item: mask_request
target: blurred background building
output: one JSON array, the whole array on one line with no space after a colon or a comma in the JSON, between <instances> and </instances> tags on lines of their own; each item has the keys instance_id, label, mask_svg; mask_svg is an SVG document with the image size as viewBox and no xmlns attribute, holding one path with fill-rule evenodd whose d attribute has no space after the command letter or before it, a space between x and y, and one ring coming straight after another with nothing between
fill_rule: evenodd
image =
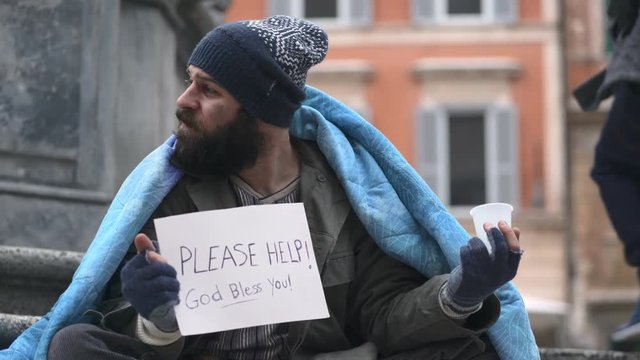
<instances>
[{"instance_id":1,"label":"blurred background building","mask_svg":"<svg viewBox=\"0 0 640 360\"><path fill-rule=\"evenodd\" d=\"M606 111L583 114L571 99L570 90L607 63L605 0L252 0L220 1L176 0L43 0L38 2L9 0L0 5L0 154L0 244L67 250L85 251L117 186L138 161L167 137L174 125L175 100L180 91L187 57L200 36L220 22L285 14L306 18L323 26L329 34L330 48L326 61L311 70L308 82L347 103L383 132L416 168L464 227L473 232L469 208L485 202L507 202L515 205L513 224L521 228L526 252L515 284L522 292L540 346L607 348L607 333L626 318L638 294L632 270L624 265L621 248L606 216L596 188L589 178L594 146Z\"/></svg>"}]
</instances>

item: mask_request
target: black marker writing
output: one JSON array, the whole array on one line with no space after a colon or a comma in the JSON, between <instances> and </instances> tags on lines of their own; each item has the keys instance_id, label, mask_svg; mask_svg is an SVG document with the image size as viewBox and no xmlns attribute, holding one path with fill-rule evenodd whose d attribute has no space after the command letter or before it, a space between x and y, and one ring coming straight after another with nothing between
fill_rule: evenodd
<instances>
[{"instance_id":1,"label":"black marker writing","mask_svg":"<svg viewBox=\"0 0 640 360\"><path fill-rule=\"evenodd\" d=\"M279 241L265 244L270 265L278 264L297 263L310 260L310 257L307 243L297 239L290 241ZM306 253L306 259L304 256Z\"/></svg>"},{"instance_id":2,"label":"black marker writing","mask_svg":"<svg viewBox=\"0 0 640 360\"><path fill-rule=\"evenodd\" d=\"M291 291L293 291L291 278L288 274L286 279L278 280L272 277L272 278L267 279L268 282L271 286L271 293L272 297L275 294L276 290L281 290L288 289Z\"/></svg>"},{"instance_id":3,"label":"black marker writing","mask_svg":"<svg viewBox=\"0 0 640 360\"><path fill-rule=\"evenodd\" d=\"M204 293L198 294L194 288L190 289L187 293L185 297L185 306L189 309L196 309L202 305L204 306L209 304L213 301L215 303L224 300L217 284L214 291L208 293Z\"/></svg>"},{"instance_id":4,"label":"black marker writing","mask_svg":"<svg viewBox=\"0 0 640 360\"><path fill-rule=\"evenodd\" d=\"M226 266L240 267L245 266L258 266L255 261L255 243L247 244L236 244L232 246L228 245L223 246L213 245L204 249L209 255L198 256L198 248L194 247L180 246L181 275L185 275L185 270L188 265L192 265L193 269L193 273L199 273L215 271L223 268Z\"/></svg>"}]
</instances>

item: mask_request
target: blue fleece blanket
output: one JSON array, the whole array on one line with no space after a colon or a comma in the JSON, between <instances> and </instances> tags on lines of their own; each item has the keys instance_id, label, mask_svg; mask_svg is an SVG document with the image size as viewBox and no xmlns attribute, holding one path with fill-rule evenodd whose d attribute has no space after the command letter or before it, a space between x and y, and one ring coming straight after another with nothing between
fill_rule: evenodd
<instances>
[{"instance_id":1,"label":"blue fleece blanket","mask_svg":"<svg viewBox=\"0 0 640 360\"><path fill-rule=\"evenodd\" d=\"M316 141L340 180L354 209L371 235L381 248L391 256L412 266L428 277L451 271L459 262L459 248L467 242L470 236L447 210L433 192L390 142L381 133L348 107L319 90L307 86L307 98L300 110L296 112L290 131L293 136ZM84 312L98 303L105 285L123 258L134 236L164 197L180 178L182 174L168 162L176 139L172 137L145 158L128 177L116 195L72 282L48 314L28 329L6 350L0 352L1 359L45 359L50 340L59 329L80 320ZM500 319L489 331L490 338L502 359L540 359L521 296L512 284L507 284L497 292L502 306Z\"/></svg>"}]
</instances>

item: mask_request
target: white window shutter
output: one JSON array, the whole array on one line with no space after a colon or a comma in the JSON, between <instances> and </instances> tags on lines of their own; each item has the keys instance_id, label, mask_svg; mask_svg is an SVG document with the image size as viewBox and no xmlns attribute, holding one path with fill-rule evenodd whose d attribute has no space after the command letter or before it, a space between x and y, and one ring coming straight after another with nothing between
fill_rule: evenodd
<instances>
[{"instance_id":1,"label":"white window shutter","mask_svg":"<svg viewBox=\"0 0 640 360\"><path fill-rule=\"evenodd\" d=\"M418 109L415 125L415 135L416 167L418 172L425 180L430 187L439 197L445 203L449 203L449 187L448 182L449 176L448 137L448 124L446 110L440 106L429 106Z\"/></svg>"},{"instance_id":2,"label":"white window shutter","mask_svg":"<svg viewBox=\"0 0 640 360\"><path fill-rule=\"evenodd\" d=\"M423 25L427 25L436 23L436 0L412 0L412 5L411 9L412 13L412 17L414 24Z\"/></svg>"},{"instance_id":3,"label":"white window shutter","mask_svg":"<svg viewBox=\"0 0 640 360\"><path fill-rule=\"evenodd\" d=\"M372 0L348 0L349 2L350 16L349 20L351 25L357 25L362 26L371 25L372 21Z\"/></svg>"},{"instance_id":4,"label":"white window shutter","mask_svg":"<svg viewBox=\"0 0 640 360\"><path fill-rule=\"evenodd\" d=\"M494 0L494 16L495 22L499 23L510 24L516 23L518 19L519 6L518 5L518 0Z\"/></svg>"},{"instance_id":5,"label":"white window shutter","mask_svg":"<svg viewBox=\"0 0 640 360\"><path fill-rule=\"evenodd\" d=\"M489 107L487 112L485 132L487 148L486 155L486 164L487 194L488 202L503 202L511 204L515 207L519 204L520 183L519 170L519 138L517 109L511 104L494 104Z\"/></svg>"},{"instance_id":6,"label":"white window shutter","mask_svg":"<svg viewBox=\"0 0 640 360\"><path fill-rule=\"evenodd\" d=\"M296 0L268 0L268 12L270 16L277 15L285 15L294 16L293 11L293 6L292 2Z\"/></svg>"}]
</instances>

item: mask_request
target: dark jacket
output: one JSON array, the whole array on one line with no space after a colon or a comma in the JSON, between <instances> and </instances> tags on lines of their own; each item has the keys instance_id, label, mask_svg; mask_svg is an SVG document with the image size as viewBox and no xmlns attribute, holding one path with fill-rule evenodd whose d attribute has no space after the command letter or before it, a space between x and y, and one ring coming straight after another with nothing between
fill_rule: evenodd
<instances>
[{"instance_id":1,"label":"dark jacket","mask_svg":"<svg viewBox=\"0 0 640 360\"><path fill-rule=\"evenodd\" d=\"M594 166L591 173L592 177L599 187L600 193L611 221L618 235L624 243L626 262L636 267L640 266L640 94L640 86L636 84L622 83L616 87L614 100L595 150L595 157Z\"/></svg>"},{"instance_id":2,"label":"dark jacket","mask_svg":"<svg viewBox=\"0 0 640 360\"><path fill-rule=\"evenodd\" d=\"M380 355L388 355L428 347L433 355L427 359L469 359L485 350L485 343L479 336L497 320L500 311L498 299L494 295L485 301L481 310L467 319L464 325L447 317L441 310L438 299L438 292L448 275L442 275L427 279L415 270L383 253L367 233L353 211L339 182L319 151L311 142L293 141L302 158L301 181L301 200L304 204L317 262L331 318L292 323L289 336L291 348L296 349L296 358L304 358L312 354L347 350L369 341L374 343ZM201 211L237 207L237 202L228 179L216 177L198 177L185 175L163 201L152 218ZM206 342L207 335L188 337L185 342L184 353L190 352L199 344ZM156 238L151 219L143 229L152 239ZM114 282L116 292L119 282L116 278Z\"/></svg>"}]
</instances>

